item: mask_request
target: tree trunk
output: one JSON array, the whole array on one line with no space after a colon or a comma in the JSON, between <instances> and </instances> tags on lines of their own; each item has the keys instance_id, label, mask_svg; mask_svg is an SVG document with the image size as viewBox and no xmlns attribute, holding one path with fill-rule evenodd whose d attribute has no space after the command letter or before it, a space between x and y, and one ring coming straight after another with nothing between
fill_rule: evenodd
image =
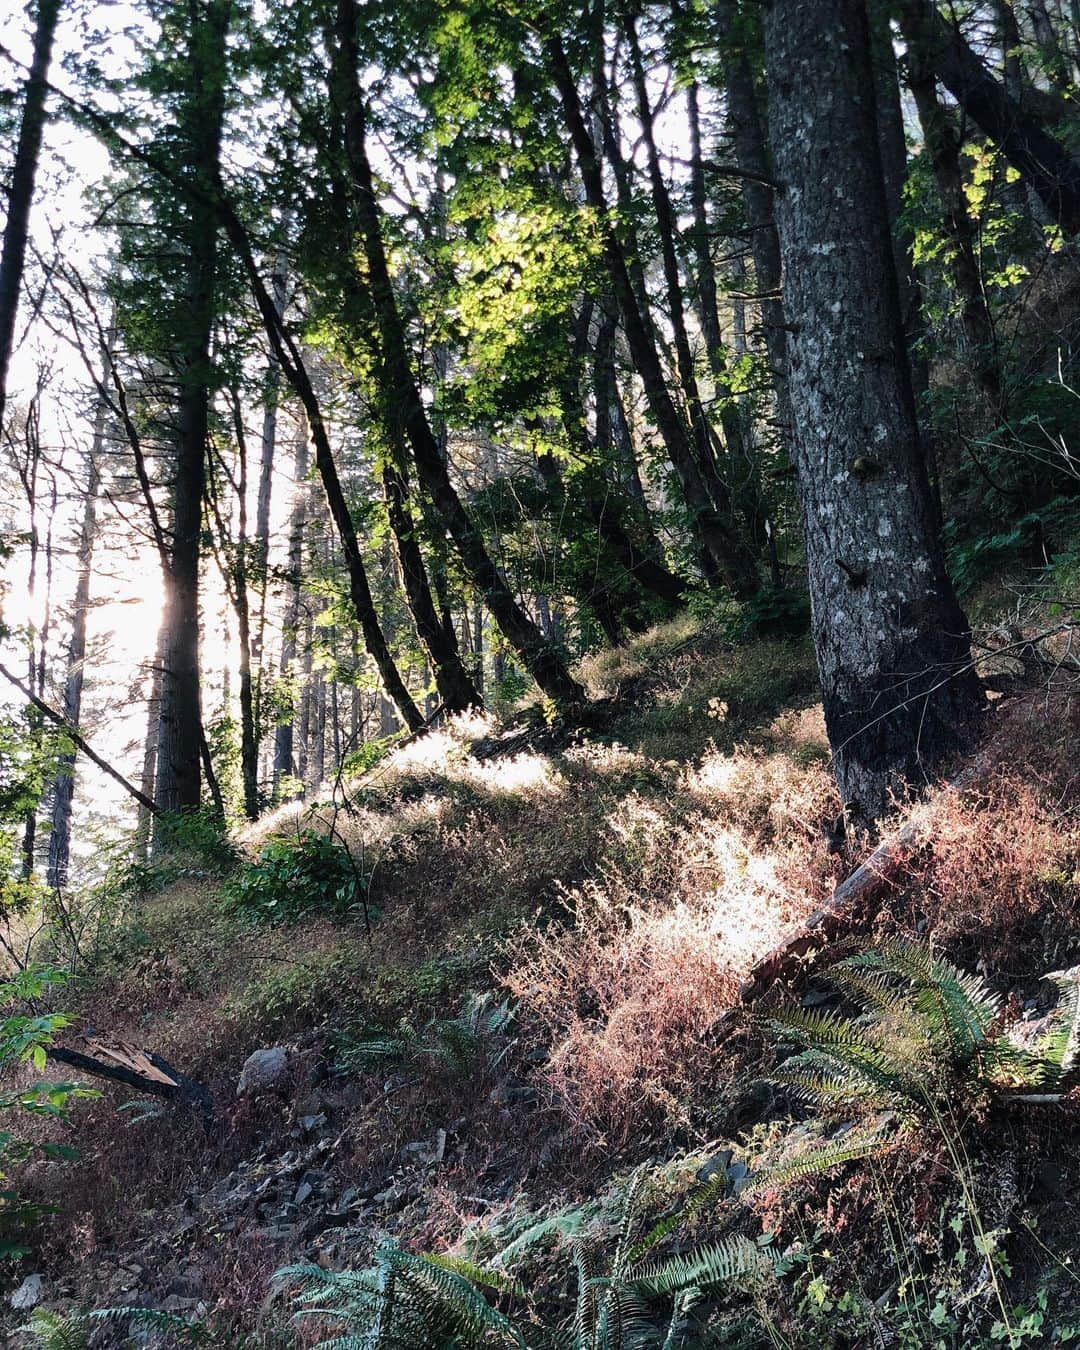
<instances>
[{"instance_id":1,"label":"tree trunk","mask_svg":"<svg viewBox=\"0 0 1080 1350\"><path fill-rule=\"evenodd\" d=\"M404 589L420 640L431 662L440 698L447 712L454 714L482 705L482 699L464 665L452 625L448 628L436 611L419 542L417 527L409 508L407 479L395 465L387 461L382 469L383 484L389 522L395 541Z\"/></svg>"},{"instance_id":2,"label":"tree trunk","mask_svg":"<svg viewBox=\"0 0 1080 1350\"><path fill-rule=\"evenodd\" d=\"M150 800L156 800L156 780L160 716L159 708L161 691L164 641L164 619L157 634L152 662L147 700L147 716L140 781L141 795ZM137 818L136 846L139 859L146 864L150 861L151 847L152 815L146 808L140 807Z\"/></svg>"},{"instance_id":3,"label":"tree trunk","mask_svg":"<svg viewBox=\"0 0 1080 1350\"><path fill-rule=\"evenodd\" d=\"M290 523L288 554L287 600L283 619L280 670L281 680L290 687L290 705L287 716L280 720L275 730L273 773L275 799L279 799L284 777L297 776L293 760L294 721L296 717L295 696L292 689L296 676L294 667L296 658L303 556L303 538L307 511L308 489L306 481L308 470L308 446L307 429L302 419L298 423L295 447L294 475L295 493Z\"/></svg>"},{"instance_id":4,"label":"tree trunk","mask_svg":"<svg viewBox=\"0 0 1080 1350\"><path fill-rule=\"evenodd\" d=\"M960 319L971 369L996 423L1005 413L1004 392L993 323L983 288L978 255L977 229L969 214L961 162L961 140L939 98L934 76L907 16L901 28L908 45L908 80L916 105L924 142L930 161L945 220L945 226L953 245L949 258L950 271L960 302Z\"/></svg>"},{"instance_id":5,"label":"tree trunk","mask_svg":"<svg viewBox=\"0 0 1080 1350\"><path fill-rule=\"evenodd\" d=\"M782 445L791 455L792 415L788 380L787 327L781 293L781 257L774 210L774 191L769 182L771 168L753 71L745 46L745 37L733 0L720 0L718 7L724 37L723 74L727 97L727 114L737 166L747 175L742 181L741 193L759 300L763 336L772 379Z\"/></svg>"},{"instance_id":6,"label":"tree trunk","mask_svg":"<svg viewBox=\"0 0 1080 1350\"><path fill-rule=\"evenodd\" d=\"M75 729L80 727L87 627L96 521L96 509L104 435L105 403L99 399L97 403L84 497L83 512L77 547L78 571L73 606L62 711L65 718ZM47 880L50 888L59 889L67 885L70 851L72 811L74 794L75 752L71 749L60 757L54 795L48 857Z\"/></svg>"},{"instance_id":7,"label":"tree trunk","mask_svg":"<svg viewBox=\"0 0 1080 1350\"><path fill-rule=\"evenodd\" d=\"M218 181L226 70L226 41L231 0L208 0L207 4L190 6L189 58L191 83L183 121L190 168L205 197L190 198L185 233L187 300L185 321L179 342L179 397L173 518L163 610L166 619L157 771L156 802L165 811L194 809L200 805L202 729L200 703L199 630L199 562L210 402L214 376L211 352L218 259L216 217L209 198Z\"/></svg>"},{"instance_id":8,"label":"tree trunk","mask_svg":"<svg viewBox=\"0 0 1080 1350\"><path fill-rule=\"evenodd\" d=\"M873 83L865 5L857 0L773 0L766 17L770 125L778 173L786 188L777 205L784 274L785 309L792 328L789 347L796 462L803 510L815 640L828 731L845 810L856 827L871 826L888 808L891 793L919 784L962 745L982 703L980 686L970 666L970 635L946 572L922 455L901 321L872 98Z\"/></svg>"},{"instance_id":9,"label":"tree trunk","mask_svg":"<svg viewBox=\"0 0 1080 1350\"><path fill-rule=\"evenodd\" d=\"M263 416L260 440L260 460L256 502L254 570L258 592L258 608L251 641L251 657L254 668L253 720L259 740L264 724L263 706L265 693L264 649L268 587L269 539L274 463L277 438L278 409L280 400L281 370L279 363L271 357L265 374ZM279 314L283 314L285 305L285 278L280 264L271 279L271 295Z\"/></svg>"},{"instance_id":10,"label":"tree trunk","mask_svg":"<svg viewBox=\"0 0 1080 1350\"><path fill-rule=\"evenodd\" d=\"M45 119L47 77L61 0L39 0L30 70L27 78L23 107L7 199L7 212L0 256L0 425L3 421L6 404L7 376L13 344L27 241L30 211Z\"/></svg>"},{"instance_id":11,"label":"tree trunk","mask_svg":"<svg viewBox=\"0 0 1080 1350\"><path fill-rule=\"evenodd\" d=\"M669 318L673 333L677 367L696 445L696 457L711 497L733 539L737 538L730 483L719 470L713 451L713 433L702 402L685 315L685 306L676 243L677 225L654 134L654 113L650 103L644 66L633 18L627 15L625 22L632 78L645 148L651 195L659 239ZM741 427L724 371L724 354L715 307L716 291L713 277L712 297L714 325L712 340L706 339L729 464L746 463ZM697 90L692 80L688 90L691 136L692 183L696 178L698 200L702 202L704 188L700 158L700 130L697 126ZM704 242L705 272L711 275L712 263L708 245L707 221L696 213L693 232L700 271ZM735 594L753 595L760 588L752 551L746 550L748 561L744 590ZM757 503L750 503L745 511L752 525L757 513Z\"/></svg>"},{"instance_id":12,"label":"tree trunk","mask_svg":"<svg viewBox=\"0 0 1080 1350\"><path fill-rule=\"evenodd\" d=\"M908 174L907 146L896 58L891 27L889 0L870 0L867 7L874 78L878 138L902 323L911 369L921 437L938 525L942 518L936 447L928 413L929 369L921 347L924 329L919 282L914 263L914 238L904 218L904 192Z\"/></svg>"}]
</instances>

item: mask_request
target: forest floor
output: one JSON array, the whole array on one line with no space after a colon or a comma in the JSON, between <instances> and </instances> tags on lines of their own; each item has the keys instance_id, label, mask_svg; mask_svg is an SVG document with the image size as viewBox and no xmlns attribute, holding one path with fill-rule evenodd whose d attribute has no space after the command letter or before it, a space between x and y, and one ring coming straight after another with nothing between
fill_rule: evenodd
<instances>
[{"instance_id":1,"label":"forest floor","mask_svg":"<svg viewBox=\"0 0 1080 1350\"><path fill-rule=\"evenodd\" d=\"M211 1090L218 1110L209 1129L195 1113L109 1086L52 1133L80 1150L77 1161L28 1164L18 1184L28 1196L58 1206L16 1279L39 1272L44 1307L152 1307L204 1321L226 1345L311 1345L316 1331L293 1328L288 1292L272 1293L272 1272L298 1259L332 1269L365 1264L380 1233L434 1252L510 1217L611 1196L632 1167L650 1165L658 1212L725 1143L747 1158L767 1156L793 1107L758 1079L777 1053L757 1024L723 1021L751 964L799 926L863 857L858 846L835 846L836 798L807 639L732 642L688 617L584 663L580 675L609 711L603 731L570 732L525 718L468 718L414 741L314 803L283 807L250 830L242 849L254 860L273 838L294 842L309 828L345 841L365 882L366 912L303 915L288 923L255 922L221 900L236 883L206 860L185 860L156 894L146 894L64 996L79 1024L156 1052ZM872 935L917 934L1033 1011L1039 975L1080 961L1078 701L1044 686L994 701L983 749L960 789L936 788L923 804L930 841L888 890ZM906 1151L765 1191L742 1207L741 1229L780 1233L809 1265L798 1305L770 1310L779 1345L873 1344L844 1334L846 1298L872 1302L897 1282L881 1270L892 1219L934 1257L951 1218L935 1201L950 1168L935 1153ZM1018 1283L1009 1303L1013 1323L1030 1307L1042 1334L1070 1323L1076 1283L1067 1254L1080 1230L1076 1112L1066 1102L995 1122L987 1153L1009 1158L1013 1198L1002 1218ZM254 1050L282 1047L286 1066L263 1091L237 1093L242 1067ZM0 1324L13 1345L41 1343L18 1331L28 1316L4 1303ZM1050 1249L1067 1279L1025 1279ZM103 1325L92 1344L131 1343Z\"/></svg>"}]
</instances>

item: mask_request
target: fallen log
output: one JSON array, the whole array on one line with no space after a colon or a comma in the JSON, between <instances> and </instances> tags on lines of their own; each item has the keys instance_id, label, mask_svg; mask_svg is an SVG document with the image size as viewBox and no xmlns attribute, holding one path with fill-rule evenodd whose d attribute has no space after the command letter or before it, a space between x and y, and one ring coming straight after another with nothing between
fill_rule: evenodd
<instances>
[{"instance_id":1,"label":"fallen log","mask_svg":"<svg viewBox=\"0 0 1080 1350\"><path fill-rule=\"evenodd\" d=\"M929 840L931 832L928 817L922 813L909 821L897 834L879 844L862 864L837 886L827 904L815 911L797 931L754 963L739 992L739 1005L753 1003L774 986L805 975L822 949L841 934L847 936L869 925L878 912L880 899L893 885L906 866Z\"/></svg>"},{"instance_id":2,"label":"fallen log","mask_svg":"<svg viewBox=\"0 0 1080 1350\"><path fill-rule=\"evenodd\" d=\"M108 1042L99 1037L87 1039L89 1054L56 1045L47 1048L48 1058L93 1076L124 1084L147 1094L168 1100L200 1112L207 1127L214 1119L214 1101L208 1090L202 1085L189 1078L152 1051L146 1051L122 1041Z\"/></svg>"}]
</instances>

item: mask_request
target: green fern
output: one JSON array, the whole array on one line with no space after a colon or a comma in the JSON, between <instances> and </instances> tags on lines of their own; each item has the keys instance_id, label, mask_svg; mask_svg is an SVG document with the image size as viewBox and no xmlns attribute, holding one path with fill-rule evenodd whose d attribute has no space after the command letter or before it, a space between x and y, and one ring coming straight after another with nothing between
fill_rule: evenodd
<instances>
[{"instance_id":1,"label":"green fern","mask_svg":"<svg viewBox=\"0 0 1080 1350\"><path fill-rule=\"evenodd\" d=\"M641 1291L657 1296L669 1296L713 1289L740 1281L760 1279L773 1274L773 1265L768 1256L759 1245L742 1236L737 1236L711 1243L687 1255L679 1254L655 1263L636 1275L634 1283Z\"/></svg>"},{"instance_id":2,"label":"green fern","mask_svg":"<svg viewBox=\"0 0 1080 1350\"><path fill-rule=\"evenodd\" d=\"M1044 1067L1043 1085L1050 1087L1064 1086L1080 1060L1080 967L1074 967L1069 970L1049 973L1045 978L1058 988L1058 1001L1051 1015L1050 1026L1033 1050L1033 1055Z\"/></svg>"},{"instance_id":3,"label":"green fern","mask_svg":"<svg viewBox=\"0 0 1080 1350\"><path fill-rule=\"evenodd\" d=\"M1001 1015L1001 1000L977 977L963 972L923 944L896 937L875 948L854 953L829 968L825 977L862 1010L859 1016L794 1009L772 1013L762 1020L777 1036L802 1048L769 1075L769 1079L814 1105L868 1106L913 1117L928 1117L958 1090L971 1098L993 1099L998 1092L1062 1081L1074 1067L1080 1050L1080 997L1074 971L1055 977L1061 993L1050 1031L1034 1052L1025 1050L994 1029Z\"/></svg>"},{"instance_id":4,"label":"green fern","mask_svg":"<svg viewBox=\"0 0 1080 1350\"><path fill-rule=\"evenodd\" d=\"M89 1315L79 1310L63 1313L37 1308L32 1312L29 1322L19 1329L29 1335L36 1350L88 1350L92 1326Z\"/></svg>"}]
</instances>

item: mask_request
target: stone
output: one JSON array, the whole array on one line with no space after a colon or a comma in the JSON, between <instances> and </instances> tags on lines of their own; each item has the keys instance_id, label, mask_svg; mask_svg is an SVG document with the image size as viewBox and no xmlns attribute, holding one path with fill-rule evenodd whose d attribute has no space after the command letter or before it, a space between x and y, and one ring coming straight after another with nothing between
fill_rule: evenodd
<instances>
[{"instance_id":1,"label":"stone","mask_svg":"<svg viewBox=\"0 0 1080 1350\"><path fill-rule=\"evenodd\" d=\"M289 1063L287 1051L281 1045L254 1051L244 1063L237 1086L237 1096L251 1095L269 1090L280 1085L288 1072Z\"/></svg>"},{"instance_id":2,"label":"stone","mask_svg":"<svg viewBox=\"0 0 1080 1350\"><path fill-rule=\"evenodd\" d=\"M32 1309L42 1302L44 1295L44 1277L39 1273L34 1273L26 1276L18 1288L11 1297L10 1302L12 1308L20 1310L27 1310Z\"/></svg>"}]
</instances>

